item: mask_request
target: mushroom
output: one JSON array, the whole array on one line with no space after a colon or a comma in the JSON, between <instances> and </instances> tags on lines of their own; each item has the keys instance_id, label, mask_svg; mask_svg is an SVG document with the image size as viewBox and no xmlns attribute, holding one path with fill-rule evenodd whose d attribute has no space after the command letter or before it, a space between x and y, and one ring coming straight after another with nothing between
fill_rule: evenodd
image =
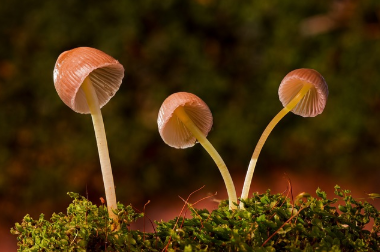
<instances>
[{"instance_id":1,"label":"mushroom","mask_svg":"<svg viewBox=\"0 0 380 252\"><path fill-rule=\"evenodd\" d=\"M79 47L62 53L58 58L54 70L54 85L59 96L66 105L76 112L84 114L91 114L94 127L103 178L106 198L109 216L117 223L117 217L112 210L117 209L117 205L113 178L106 137L102 115L100 110L114 95L121 85L124 74L124 68L118 61L101 51L93 48L85 47Z\"/></svg>"},{"instance_id":2,"label":"mushroom","mask_svg":"<svg viewBox=\"0 0 380 252\"><path fill-rule=\"evenodd\" d=\"M241 199L247 199L252 178L258 157L264 144L270 133L279 121L290 111L291 111L295 114L305 117L314 117L322 113L325 107L329 93L327 84L321 74L312 69L298 69L292 71L285 76L281 83L278 91L280 100L284 107L272 120L268 125L262 134L256 146L250 162L244 183L242 192ZM240 201L240 208L244 210L244 204Z\"/></svg>"},{"instance_id":3,"label":"mushroom","mask_svg":"<svg viewBox=\"0 0 380 252\"><path fill-rule=\"evenodd\" d=\"M181 149L194 146L197 140L201 144L210 155L215 162L224 180L226 186L229 199L229 209L236 209L237 197L234 185L230 174L224 162L219 154L208 140L206 137L211 129L213 122L213 118L210 110L206 103L194 94L183 92L179 92L171 95L164 101L159 111L157 120L159 132L164 142L170 146L176 148Z\"/></svg>"}]
</instances>

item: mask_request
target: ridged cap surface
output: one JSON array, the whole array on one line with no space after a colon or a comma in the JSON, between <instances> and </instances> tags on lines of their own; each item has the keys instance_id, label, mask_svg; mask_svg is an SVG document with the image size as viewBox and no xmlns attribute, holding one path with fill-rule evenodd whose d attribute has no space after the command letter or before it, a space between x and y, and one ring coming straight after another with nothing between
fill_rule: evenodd
<instances>
[{"instance_id":1,"label":"ridged cap surface","mask_svg":"<svg viewBox=\"0 0 380 252\"><path fill-rule=\"evenodd\" d=\"M99 102L100 107L102 107L112 98L119 88L122 82L124 75L124 68L119 62L112 57L101 51L93 48L85 47L79 47L62 53L58 58L53 72L54 84L58 94L64 103L76 112L86 114L90 113L84 93L80 87L88 75L95 89Z\"/></svg>"},{"instance_id":2,"label":"ridged cap surface","mask_svg":"<svg viewBox=\"0 0 380 252\"><path fill-rule=\"evenodd\" d=\"M206 137L212 127L213 121L212 113L206 103L194 94L183 92L179 92L171 95L164 101L159 111L158 118L157 120L159 132L164 142L170 146L176 148L184 148L191 147L196 143L196 139L192 134L174 113L177 108L181 106L183 107L190 118Z\"/></svg>"},{"instance_id":3,"label":"ridged cap surface","mask_svg":"<svg viewBox=\"0 0 380 252\"><path fill-rule=\"evenodd\" d=\"M301 89L305 83L309 83L313 86L293 109L292 112L298 115L305 117L314 117L317 115L322 113L326 105L327 100L329 92L327 84L322 75L316 71L312 69L298 69L292 71L285 76L280 85L278 93L281 102L284 107L292 100Z\"/></svg>"}]
</instances>

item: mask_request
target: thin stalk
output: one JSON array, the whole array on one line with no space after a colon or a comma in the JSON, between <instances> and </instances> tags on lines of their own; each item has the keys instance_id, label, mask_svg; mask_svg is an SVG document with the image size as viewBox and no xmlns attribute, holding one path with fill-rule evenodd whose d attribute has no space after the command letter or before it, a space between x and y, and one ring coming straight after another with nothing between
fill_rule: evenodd
<instances>
[{"instance_id":1,"label":"thin stalk","mask_svg":"<svg viewBox=\"0 0 380 252\"><path fill-rule=\"evenodd\" d=\"M174 113L180 120L190 131L198 141L210 155L216 164L222 176L226 186L229 199L229 209L235 209L238 207L232 203L237 203L237 196L234 184L231 176L223 160L219 154L205 136L194 123L188 115L183 107L178 107Z\"/></svg>"},{"instance_id":2,"label":"thin stalk","mask_svg":"<svg viewBox=\"0 0 380 252\"><path fill-rule=\"evenodd\" d=\"M86 77L81 87L85 94L92 118L95 133L99 156L105 190L105 194L109 216L117 223L117 215L113 214L113 210L117 208L115 189L110 160L109 155L107 142L105 130L102 116L96 92L93 86L89 77Z\"/></svg>"},{"instance_id":3,"label":"thin stalk","mask_svg":"<svg viewBox=\"0 0 380 252\"><path fill-rule=\"evenodd\" d=\"M250 161L245 179L242 192L241 199L247 199L248 197L250 187L253 175L258 158L263 146L269 135L273 129L282 118L298 104L301 99L305 96L312 86L310 83L306 83L291 101L276 115L268 125L262 134L256 146ZM240 209L244 209L244 205L243 202L240 202Z\"/></svg>"}]
</instances>

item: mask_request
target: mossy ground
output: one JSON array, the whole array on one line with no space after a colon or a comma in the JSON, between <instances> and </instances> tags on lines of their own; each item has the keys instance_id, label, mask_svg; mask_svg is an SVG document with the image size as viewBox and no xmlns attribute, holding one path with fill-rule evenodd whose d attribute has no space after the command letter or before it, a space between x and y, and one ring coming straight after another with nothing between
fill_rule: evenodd
<instances>
[{"instance_id":1,"label":"mossy ground","mask_svg":"<svg viewBox=\"0 0 380 252\"><path fill-rule=\"evenodd\" d=\"M11 233L18 236L18 251L188 251L344 251L380 251L380 212L368 202L363 202L353 198L348 190L343 190L337 185L334 190L337 198L328 199L325 192L318 189L316 193L318 197L312 197L308 194L302 194L292 199L291 193L277 194L271 194L269 190L263 194L255 194L245 202L246 210L229 211L227 202L223 201L217 209L211 212L205 209L196 209L195 206L186 202L180 216L168 222L156 222L155 232L147 233L131 230L130 224L139 218L143 218L143 214L135 211L132 206L125 206L118 203L119 229L114 232L105 206L97 206L93 204L84 197L74 193L68 193L74 200L69 206L66 214L61 213L53 215L50 220L46 220L43 214L36 221L28 215L23 218L22 224L16 223L15 227L11 229ZM193 218L182 218L186 211L191 211ZM380 196L373 194L368 196L374 198Z\"/></svg>"}]
</instances>

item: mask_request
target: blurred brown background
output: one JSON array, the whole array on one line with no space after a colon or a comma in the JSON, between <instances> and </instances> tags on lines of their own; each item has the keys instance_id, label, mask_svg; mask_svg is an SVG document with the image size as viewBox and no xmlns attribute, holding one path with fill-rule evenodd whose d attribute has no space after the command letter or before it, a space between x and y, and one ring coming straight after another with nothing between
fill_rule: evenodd
<instances>
[{"instance_id":1,"label":"blurred brown background","mask_svg":"<svg viewBox=\"0 0 380 252\"><path fill-rule=\"evenodd\" d=\"M273 131L262 151L254 176L252 191L263 191L270 187L275 193L284 191L287 183L282 174L287 173L293 183L294 193L305 191L313 193L318 186L330 193L336 183L350 189L359 197L365 197L368 192L379 192L380 164L380 4L377 0L359 1L340 0L330 1L257 1L215 0L155 1L151 0L131 1L15 1L3 0L0 7L0 219L1 251L14 251L17 239L9 234L9 229L27 213L36 218L43 212L48 217L54 212L64 212L71 199L65 193L71 191L87 195L97 205L104 192L93 129L90 116L77 114L64 105L54 90L52 74L56 59L61 52L80 46L96 47L117 59L125 66L125 77L119 92L102 110L106 128L118 199L123 204L131 203L140 209L151 199L147 209L153 219L169 218L177 213L182 202L177 196L185 197L191 192L206 185L197 195L201 198L218 190L217 200L225 197L222 179L214 163L200 145L184 150L173 149L164 144L158 133L156 119L161 104L168 95L180 91L192 92L202 98L209 106L214 116L214 126L208 137L224 159L231 172L239 196L247 167L258 138L268 123L282 107L277 92L280 81L290 71L297 68L314 68L322 74L329 85L330 95L325 112L314 118L304 118L291 114L287 115ZM217 205L209 200L212 207Z\"/></svg>"}]
</instances>

